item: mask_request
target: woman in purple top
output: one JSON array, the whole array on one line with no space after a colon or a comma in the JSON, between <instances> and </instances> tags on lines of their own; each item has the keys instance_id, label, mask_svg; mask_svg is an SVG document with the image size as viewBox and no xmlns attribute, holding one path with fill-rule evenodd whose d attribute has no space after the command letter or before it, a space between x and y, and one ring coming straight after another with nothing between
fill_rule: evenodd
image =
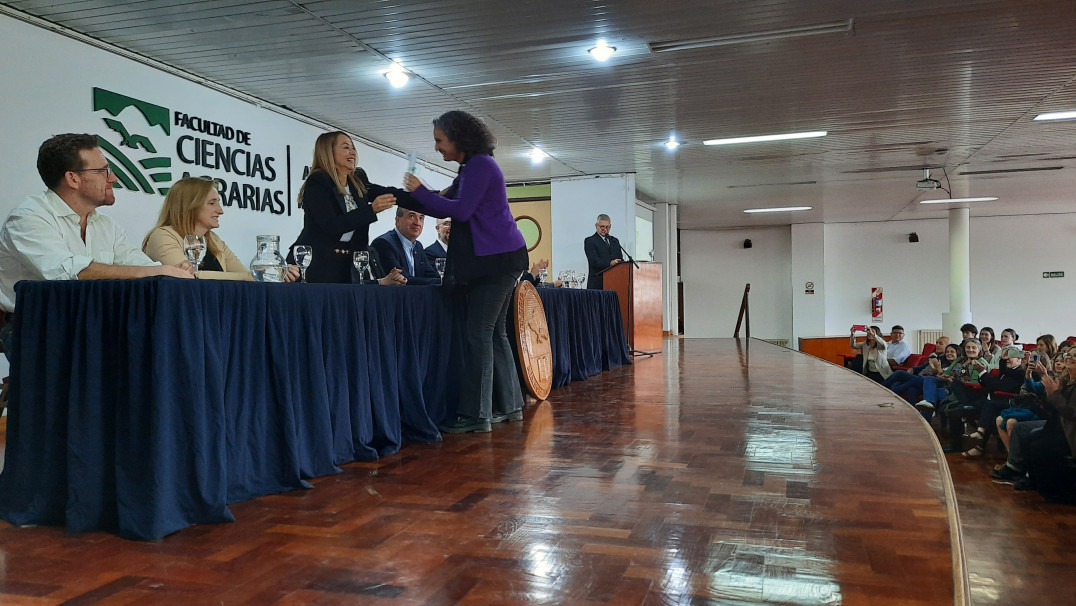
<instances>
[{"instance_id":1,"label":"woman in purple top","mask_svg":"<svg viewBox=\"0 0 1076 606\"><path fill-rule=\"evenodd\" d=\"M493 135L480 120L462 111L449 111L433 121L435 148L445 160L459 162L460 170L452 185L441 194L428 189L412 174L405 174L404 185L412 194L419 211L432 216L452 218L452 245L448 250L444 282L461 290L465 299L465 328L467 348L457 411L439 427L444 433L491 432L491 423L522 419L523 398L506 329L506 317L514 288L528 261L526 245L509 208L504 177L492 156L496 141Z\"/></svg>"}]
</instances>

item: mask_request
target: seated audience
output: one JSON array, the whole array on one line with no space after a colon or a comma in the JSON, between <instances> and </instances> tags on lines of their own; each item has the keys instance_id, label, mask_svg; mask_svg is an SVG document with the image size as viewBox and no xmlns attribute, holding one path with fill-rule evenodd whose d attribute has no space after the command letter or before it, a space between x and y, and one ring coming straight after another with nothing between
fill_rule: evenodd
<instances>
[{"instance_id":1,"label":"seated audience","mask_svg":"<svg viewBox=\"0 0 1076 606\"><path fill-rule=\"evenodd\" d=\"M1000 346L996 343L994 330L990 327L983 327L979 333L979 339L982 344L982 357L994 367L998 366L997 361L997 357L1000 352Z\"/></svg>"},{"instance_id":2,"label":"seated audience","mask_svg":"<svg viewBox=\"0 0 1076 606\"><path fill-rule=\"evenodd\" d=\"M967 458L981 457L984 453L986 444L996 427L995 420L1001 412L1011 408L1011 398L1017 394L1023 383L1025 371L1023 367L1024 353L1021 348L1014 346L1006 346L998 355L999 367L986 373L981 374L978 382L983 391L973 395L966 391L957 396L963 405L978 408L981 412L977 428L969 437L976 445L962 453Z\"/></svg>"},{"instance_id":3,"label":"seated audience","mask_svg":"<svg viewBox=\"0 0 1076 606\"><path fill-rule=\"evenodd\" d=\"M199 267L196 276L201 279L238 280L254 280L248 268L212 230L219 227L219 217L224 214L214 180L191 177L175 182L166 196L156 226L146 235L141 247L148 257L165 264L180 264L187 259L184 249L184 237L188 235L205 236L207 253ZM299 270L297 266L290 266L284 281L292 282L298 278Z\"/></svg>"},{"instance_id":4,"label":"seated audience","mask_svg":"<svg viewBox=\"0 0 1076 606\"><path fill-rule=\"evenodd\" d=\"M890 366L902 365L912 353L909 345L903 341L905 334L903 327L899 325L894 325L891 330L890 339L887 346L887 353L888 361Z\"/></svg>"},{"instance_id":5,"label":"seated audience","mask_svg":"<svg viewBox=\"0 0 1076 606\"><path fill-rule=\"evenodd\" d=\"M883 386L888 388L902 397L910 403L916 401L921 398L923 381L925 376L932 376L940 371L931 366L931 359L942 358L946 361L941 364L942 370L958 358L956 347L948 348L948 337L941 336L936 341L936 353L932 353L924 363L907 371L899 370L895 371L883 382Z\"/></svg>"},{"instance_id":6,"label":"seated audience","mask_svg":"<svg viewBox=\"0 0 1076 606\"><path fill-rule=\"evenodd\" d=\"M0 230L0 310L6 313L0 329L0 339L9 358L11 354L12 313L16 307L15 284L22 280L64 280L129 279L161 275L182 278L192 278L190 263L185 260L176 265L161 265L130 244L121 226L97 209L115 204L114 184L117 179L92 134L62 134L50 138L39 147L36 168L47 190L43 193L29 196L9 214Z\"/></svg>"}]
</instances>

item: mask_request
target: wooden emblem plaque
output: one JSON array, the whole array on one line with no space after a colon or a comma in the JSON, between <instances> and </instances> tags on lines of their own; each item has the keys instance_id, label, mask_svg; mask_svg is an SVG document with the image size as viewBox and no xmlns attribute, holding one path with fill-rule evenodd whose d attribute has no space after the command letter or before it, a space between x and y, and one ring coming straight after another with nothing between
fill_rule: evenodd
<instances>
[{"instance_id":1,"label":"wooden emblem plaque","mask_svg":"<svg viewBox=\"0 0 1076 606\"><path fill-rule=\"evenodd\" d=\"M531 283L524 281L517 286L514 294L516 335L519 357L520 370L529 392L539 400L545 400L551 391L553 379L553 357L544 308L535 288Z\"/></svg>"}]
</instances>

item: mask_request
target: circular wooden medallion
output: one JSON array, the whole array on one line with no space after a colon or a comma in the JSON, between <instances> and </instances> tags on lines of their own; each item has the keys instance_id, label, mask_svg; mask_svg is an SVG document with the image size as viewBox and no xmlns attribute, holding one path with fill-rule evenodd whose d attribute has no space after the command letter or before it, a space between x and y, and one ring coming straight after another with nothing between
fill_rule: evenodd
<instances>
[{"instance_id":1,"label":"circular wooden medallion","mask_svg":"<svg viewBox=\"0 0 1076 606\"><path fill-rule=\"evenodd\" d=\"M514 296L516 337L518 346L520 370L529 392L539 400L546 400L551 390L553 379L553 358L548 328L543 306L537 291L531 283L523 281L516 288Z\"/></svg>"}]
</instances>

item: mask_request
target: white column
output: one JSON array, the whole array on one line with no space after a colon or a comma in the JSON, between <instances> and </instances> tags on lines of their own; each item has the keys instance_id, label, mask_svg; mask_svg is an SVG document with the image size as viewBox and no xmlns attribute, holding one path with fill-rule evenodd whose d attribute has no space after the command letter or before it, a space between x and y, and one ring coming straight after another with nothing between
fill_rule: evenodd
<instances>
[{"instance_id":1,"label":"white column","mask_svg":"<svg viewBox=\"0 0 1076 606\"><path fill-rule=\"evenodd\" d=\"M677 239L678 207L672 204L664 203L658 203L654 213L654 248L655 260L663 264L662 275L663 331L672 334L676 333L678 321L678 274Z\"/></svg>"},{"instance_id":2,"label":"white column","mask_svg":"<svg viewBox=\"0 0 1076 606\"><path fill-rule=\"evenodd\" d=\"M942 315L942 332L956 342L960 336L960 326L972 321L970 294L970 208L950 208L949 215L950 281L950 312Z\"/></svg>"}]
</instances>

